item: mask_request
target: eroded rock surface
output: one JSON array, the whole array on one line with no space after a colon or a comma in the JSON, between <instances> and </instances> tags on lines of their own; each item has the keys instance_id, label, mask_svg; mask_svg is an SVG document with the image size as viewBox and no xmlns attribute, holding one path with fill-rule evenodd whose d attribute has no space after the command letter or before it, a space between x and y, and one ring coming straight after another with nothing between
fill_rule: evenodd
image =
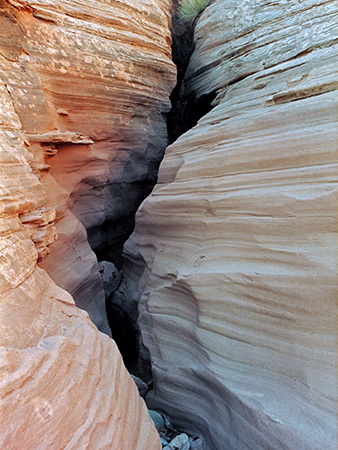
<instances>
[{"instance_id":1,"label":"eroded rock surface","mask_svg":"<svg viewBox=\"0 0 338 450\"><path fill-rule=\"evenodd\" d=\"M87 310L95 323L103 332L110 333L105 312L103 288L93 248L100 258L118 264L123 243L132 230L135 211L143 198L148 194L156 178L157 166L167 142L166 127L163 114L170 109L169 94L175 82L175 67L170 58L170 0L114 1L95 0L67 1L1 1L0 56L0 75L12 101L32 156L31 166L48 195L41 211L23 218L28 227L35 228L35 223L40 222L41 233L33 238L41 255L40 267L44 268L57 284L72 294L78 306ZM59 239L53 244L55 227Z\"/></svg>"},{"instance_id":2,"label":"eroded rock surface","mask_svg":"<svg viewBox=\"0 0 338 450\"><path fill-rule=\"evenodd\" d=\"M1 101L0 116L0 182L1 188L0 217L0 395L0 448L4 450L41 449L124 449L157 450L161 448L160 440L134 382L128 375L114 341L97 330L86 312L77 308L71 296L53 282L46 272L37 266L37 260L44 255L55 238L54 216L46 206L47 201L43 186L31 168L34 158L27 149L18 116L15 111L10 93L4 84L0 82Z\"/></svg>"},{"instance_id":3,"label":"eroded rock surface","mask_svg":"<svg viewBox=\"0 0 338 450\"><path fill-rule=\"evenodd\" d=\"M130 301L140 302L140 326L145 347L150 350L154 380L154 394L150 406L165 411L179 427L204 437L207 450L270 449L336 450L337 446L336 354L337 272L337 89L336 2L308 0L298 2L278 1L274 2L215 0L206 9L196 24L195 37L196 47L189 66L185 85L198 96L218 91L214 109L193 128L167 149L156 188L138 211L135 231L125 246L126 272L132 273L123 289Z\"/></svg>"}]
</instances>

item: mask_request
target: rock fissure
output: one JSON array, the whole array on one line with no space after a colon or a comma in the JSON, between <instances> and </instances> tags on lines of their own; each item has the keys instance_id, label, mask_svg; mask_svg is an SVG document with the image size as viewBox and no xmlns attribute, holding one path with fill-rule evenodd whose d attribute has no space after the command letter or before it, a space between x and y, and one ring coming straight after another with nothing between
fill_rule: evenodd
<instances>
[{"instance_id":1,"label":"rock fissure","mask_svg":"<svg viewBox=\"0 0 338 450\"><path fill-rule=\"evenodd\" d=\"M177 9L177 1L175 1L172 17L171 30L173 42L172 47L172 57L177 69L177 83L170 96L172 107L167 116L167 123L169 142L170 144L177 140L180 136L196 125L199 119L205 115L213 108L212 103L216 96L216 92L211 92L198 97L198 93L186 92L186 72L189 65L190 59L195 47L194 38L194 28L196 21L192 22L184 22L179 17Z\"/></svg>"},{"instance_id":2,"label":"rock fissure","mask_svg":"<svg viewBox=\"0 0 338 450\"><path fill-rule=\"evenodd\" d=\"M143 345L140 355L140 331L138 325L138 306L130 295L125 291L124 276L131 276L135 268L130 269L124 264L115 266L103 260L106 256L105 251L101 252L96 250L101 266L110 264L109 274L117 270L120 280L118 285L111 290L111 283L106 294L106 303L107 315L113 338L117 344L127 368L132 375L140 390L140 394L146 399L146 394L151 394L153 383L151 364L151 356ZM198 98L195 94L185 92L184 78L194 47L193 34L194 26L190 23L184 23L177 17L177 4L172 15L172 56L177 69L177 83L170 96L172 107L166 116L169 144L196 125L199 119L205 115L213 108L212 103L216 96L216 92L205 94ZM202 440L196 436L189 436L179 431L172 426L166 415L160 420L161 414L150 410L150 414L161 436L162 447L173 449L191 449L202 450L203 446ZM104 271L100 269L104 284L108 285L104 278ZM158 179L156 173L156 180L149 190L149 194ZM179 423L175 425L179 429Z\"/></svg>"},{"instance_id":3,"label":"rock fissure","mask_svg":"<svg viewBox=\"0 0 338 450\"><path fill-rule=\"evenodd\" d=\"M198 97L198 93L185 93L185 75L192 54L194 50L194 22L183 22L178 15L178 1L176 0L173 5L171 25L172 45L172 57L177 69L177 83L171 93L170 98L172 107L166 116L167 129L169 144L196 125L199 119L211 111L213 107L212 103L218 93L212 92ZM122 281L115 289L106 296L106 305L108 320L112 332L112 336L119 348L124 359L127 368L133 373L147 380L152 379L150 360L150 355L142 359L141 365L139 359L139 344L140 334L137 323L138 319L138 310L137 305L124 291L123 279L125 270L130 274L123 264L122 253L122 247L120 247L118 258L109 258L107 259L117 265L112 270L118 270ZM131 212L127 223L120 217L116 225L122 228L125 235L123 242L130 236L134 228L136 208ZM101 250L91 245L101 263L106 261L108 254L106 248L116 248L114 241L110 241L105 244L100 241ZM155 178L149 187L149 192L137 203L137 207L151 192L157 181L157 170L155 171ZM112 226L110 222L100 225L99 230ZM89 242L91 242L91 234L89 230ZM142 351L147 354L146 349ZM160 165L161 159L157 164Z\"/></svg>"},{"instance_id":4,"label":"rock fissure","mask_svg":"<svg viewBox=\"0 0 338 450\"><path fill-rule=\"evenodd\" d=\"M3 360L0 368L4 401L0 401L0 445L1 449L50 447L152 450L229 450L286 449L337 450L336 328L337 244L336 238L337 144L337 62L335 1L185 0L197 20L188 25L172 19L173 62L170 57L170 5L178 6L178 0L121 1L89 0L46 2L0 0L0 89L0 240L1 244L0 337ZM125 362L112 339L96 329L110 335L108 321Z\"/></svg>"}]
</instances>

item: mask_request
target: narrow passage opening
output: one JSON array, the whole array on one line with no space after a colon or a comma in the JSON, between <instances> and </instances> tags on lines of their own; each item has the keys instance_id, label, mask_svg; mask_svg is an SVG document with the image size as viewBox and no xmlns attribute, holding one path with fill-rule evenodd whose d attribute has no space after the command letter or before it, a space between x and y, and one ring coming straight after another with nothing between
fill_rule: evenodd
<instances>
[{"instance_id":1,"label":"narrow passage opening","mask_svg":"<svg viewBox=\"0 0 338 450\"><path fill-rule=\"evenodd\" d=\"M174 1L171 30L172 34L172 58L177 67L177 83L170 96L172 107L166 118L169 144L196 125L199 119L209 112L213 108L212 102L216 96L216 91L199 97L192 93L187 94L184 79L194 47L194 23L187 23L179 19L176 13L178 2ZM116 267L120 281L114 292L106 294L106 307L109 325L112 331L112 336L118 346L128 370L135 374L142 375L147 381L151 378L150 355L147 361L146 349L143 349L142 356L139 355L139 332L137 328L137 308L131 307L131 303L124 292L119 290L123 276L122 254L106 255L106 249L117 248L110 242L105 245L100 245L96 251L99 260L113 261ZM124 240L133 232L136 207L132 217L128 217L128 226L122 226L121 234L128 232ZM154 176L152 185L148 187L148 196L157 180ZM158 166L155 171L157 176ZM104 228L110 224L104 224Z\"/></svg>"},{"instance_id":2,"label":"narrow passage opening","mask_svg":"<svg viewBox=\"0 0 338 450\"><path fill-rule=\"evenodd\" d=\"M113 291L106 294L106 307L109 324L112 331L112 336L118 346L126 367L136 380L140 393L145 399L147 394L152 388L152 380L151 359L146 348L139 348L140 336L137 324L137 305L134 305L132 299L128 298L128 290L124 284L123 277L124 266L120 264L120 255L110 255L115 262L116 276L116 285ZM199 97L192 93L187 94L185 83L185 76L194 47L193 24L183 23L173 11L172 26L172 56L178 72L177 83L170 96L172 107L166 118L169 144L173 143L176 139L196 125L199 119L205 115L213 108L212 103L216 96L216 91ZM155 411L150 411L151 415L160 434L163 446L167 445L169 441L173 441L179 436L183 436L191 442L195 443L196 448L202 448L202 441L197 437L189 437L174 429L167 417ZM106 256L103 249L97 252L98 256L103 260Z\"/></svg>"},{"instance_id":3,"label":"narrow passage opening","mask_svg":"<svg viewBox=\"0 0 338 450\"><path fill-rule=\"evenodd\" d=\"M167 116L167 124L169 144L173 143L177 138L195 126L200 118L207 114L213 108L212 103L217 94L214 92L198 97L193 93L186 94L185 76L194 48L194 22L184 22L180 20L177 14L173 13L171 30L173 43L172 46L172 55L173 61L177 67L177 84L171 94L170 99L173 107ZM178 2L174 0L177 9Z\"/></svg>"}]
</instances>

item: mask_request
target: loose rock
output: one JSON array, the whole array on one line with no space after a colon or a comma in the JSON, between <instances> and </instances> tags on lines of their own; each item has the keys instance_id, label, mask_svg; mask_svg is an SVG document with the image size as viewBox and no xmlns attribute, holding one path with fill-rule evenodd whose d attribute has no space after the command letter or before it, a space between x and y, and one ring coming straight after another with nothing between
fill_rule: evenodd
<instances>
[{"instance_id":1,"label":"loose rock","mask_svg":"<svg viewBox=\"0 0 338 450\"><path fill-rule=\"evenodd\" d=\"M166 446L168 446L169 443L168 442L165 438L161 437L160 436L161 443L163 447Z\"/></svg>"},{"instance_id":2,"label":"loose rock","mask_svg":"<svg viewBox=\"0 0 338 450\"><path fill-rule=\"evenodd\" d=\"M184 432L173 439L167 447L165 447L165 450L190 450L190 443L189 438Z\"/></svg>"},{"instance_id":3,"label":"loose rock","mask_svg":"<svg viewBox=\"0 0 338 450\"><path fill-rule=\"evenodd\" d=\"M164 414L162 415L164 422L164 424L167 429L171 431L175 431L175 430L170 421L168 417Z\"/></svg>"},{"instance_id":4,"label":"loose rock","mask_svg":"<svg viewBox=\"0 0 338 450\"><path fill-rule=\"evenodd\" d=\"M121 276L118 270L114 264L110 262L106 261L100 261L98 264L101 277L103 282L103 286L106 298L107 298L117 289L119 285L121 280Z\"/></svg>"},{"instance_id":5,"label":"loose rock","mask_svg":"<svg viewBox=\"0 0 338 450\"><path fill-rule=\"evenodd\" d=\"M157 430L159 432L163 431L165 427L164 426L164 422L162 416L157 411L153 410L148 410L149 412L149 414L154 423Z\"/></svg>"},{"instance_id":6,"label":"loose rock","mask_svg":"<svg viewBox=\"0 0 338 450\"><path fill-rule=\"evenodd\" d=\"M131 377L134 381L139 391L139 393L141 397L145 397L145 396L148 391L148 385L141 379L140 378L133 375L131 375Z\"/></svg>"}]
</instances>

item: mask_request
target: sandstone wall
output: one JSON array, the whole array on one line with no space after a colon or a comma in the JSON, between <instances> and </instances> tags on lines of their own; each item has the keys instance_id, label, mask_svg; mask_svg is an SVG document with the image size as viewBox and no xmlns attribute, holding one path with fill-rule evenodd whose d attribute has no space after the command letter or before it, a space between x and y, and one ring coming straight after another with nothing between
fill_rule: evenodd
<instances>
[{"instance_id":1,"label":"sandstone wall","mask_svg":"<svg viewBox=\"0 0 338 450\"><path fill-rule=\"evenodd\" d=\"M150 350L155 384L152 406L161 408L186 429L203 435L208 450L280 449L315 450L337 449L337 362L336 358L337 268L337 88L336 1L248 1L214 0L196 23L195 36L196 47L186 77L187 88L198 96L217 91L214 109L193 128L167 149L156 188L138 211L135 231L126 246L125 255L131 274L124 288L127 297L140 302L140 324L144 345Z\"/></svg>"},{"instance_id":2,"label":"sandstone wall","mask_svg":"<svg viewBox=\"0 0 338 450\"><path fill-rule=\"evenodd\" d=\"M175 69L170 57L169 0L117 1L94 0L74 2L65 0L60 2L45 0L32 1L0 0L1 19L0 37L1 55L0 75L11 97L30 151L34 155L31 165L47 194L45 205L49 213L39 211L39 217L29 215L23 219L28 229L40 221L40 234L35 239L40 255L40 267L45 269L56 283L73 295L78 306L87 310L92 319L101 330L110 334L105 312L103 289L93 248L101 258L119 262L123 242L132 230L134 212L155 181L157 165L167 143L166 129L163 113L170 109L169 94L175 82ZM49 255L47 249L54 239L50 230L54 223L59 238L52 246Z\"/></svg>"},{"instance_id":3,"label":"sandstone wall","mask_svg":"<svg viewBox=\"0 0 338 450\"><path fill-rule=\"evenodd\" d=\"M141 449L145 450L161 448L158 435L135 385L127 373L115 344L109 337L97 331L87 313L77 308L71 296L55 284L43 269L37 268L38 251L41 257L46 251L46 245L55 239L54 212L46 207L46 195L41 184L31 167L35 159L27 149L19 118L8 88L1 80L0 87L0 179L1 191L0 214L0 394L0 448L4 450L41 449Z\"/></svg>"},{"instance_id":4,"label":"sandstone wall","mask_svg":"<svg viewBox=\"0 0 338 450\"><path fill-rule=\"evenodd\" d=\"M165 124L162 115L169 107L168 96L175 79L175 70L170 58L169 1L87 1L73 2L0 0L0 349L0 449L161 449L159 437L134 384L127 372L114 342L96 329L85 312L77 309L71 296L62 287L74 295L77 304L88 311L95 324L105 333L110 334L106 319L103 289L97 266L97 259L88 242L100 253L102 246L107 257L114 259L132 225L129 217L147 191L155 176L156 165L166 142ZM99 226L105 223L106 227L99 232ZM112 247L104 248L111 239Z\"/></svg>"}]
</instances>

